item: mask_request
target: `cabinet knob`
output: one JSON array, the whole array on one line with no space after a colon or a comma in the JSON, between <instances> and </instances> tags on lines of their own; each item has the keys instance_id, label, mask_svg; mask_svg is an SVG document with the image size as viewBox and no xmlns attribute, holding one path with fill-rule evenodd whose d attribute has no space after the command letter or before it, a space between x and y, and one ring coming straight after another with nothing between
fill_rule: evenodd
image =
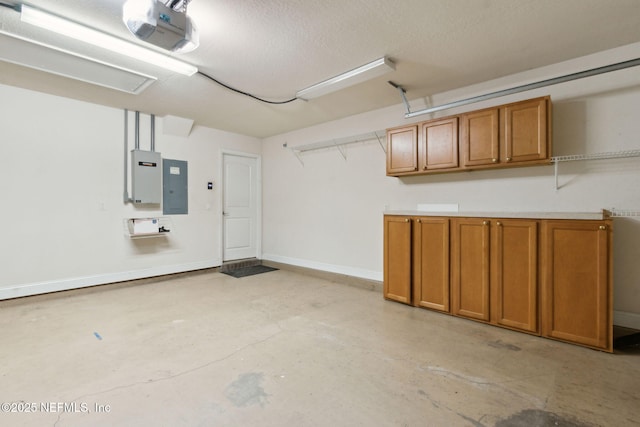
<instances>
[{"instance_id":1,"label":"cabinet knob","mask_svg":"<svg viewBox=\"0 0 640 427\"><path fill-rule=\"evenodd\" d=\"M507 162L508 160L508 162L512 160L512 158L511 157L507 157L506 160Z\"/></svg>"},{"instance_id":2,"label":"cabinet knob","mask_svg":"<svg viewBox=\"0 0 640 427\"><path fill-rule=\"evenodd\" d=\"M405 218L405 222L408 222L406 223L410 222L410 219L409 218Z\"/></svg>"},{"instance_id":3,"label":"cabinet knob","mask_svg":"<svg viewBox=\"0 0 640 427\"><path fill-rule=\"evenodd\" d=\"M489 225L489 221L485 220L484 220L482 224L486 226L487 225Z\"/></svg>"},{"instance_id":4,"label":"cabinet knob","mask_svg":"<svg viewBox=\"0 0 640 427\"><path fill-rule=\"evenodd\" d=\"M492 162L495 163L499 162L498 161L498 159L496 158L492 158Z\"/></svg>"},{"instance_id":5,"label":"cabinet knob","mask_svg":"<svg viewBox=\"0 0 640 427\"><path fill-rule=\"evenodd\" d=\"M418 223L421 223L421 219L417 218L419 219L416 219L417 224Z\"/></svg>"},{"instance_id":6,"label":"cabinet knob","mask_svg":"<svg viewBox=\"0 0 640 427\"><path fill-rule=\"evenodd\" d=\"M602 230L606 230L608 228L604 225L602 225L598 227L600 228L598 229Z\"/></svg>"},{"instance_id":7,"label":"cabinet knob","mask_svg":"<svg viewBox=\"0 0 640 427\"><path fill-rule=\"evenodd\" d=\"M424 171L428 170L427 166L425 165L423 168Z\"/></svg>"},{"instance_id":8,"label":"cabinet knob","mask_svg":"<svg viewBox=\"0 0 640 427\"><path fill-rule=\"evenodd\" d=\"M496 224L498 226L502 226L502 223L499 221L497 221Z\"/></svg>"}]
</instances>

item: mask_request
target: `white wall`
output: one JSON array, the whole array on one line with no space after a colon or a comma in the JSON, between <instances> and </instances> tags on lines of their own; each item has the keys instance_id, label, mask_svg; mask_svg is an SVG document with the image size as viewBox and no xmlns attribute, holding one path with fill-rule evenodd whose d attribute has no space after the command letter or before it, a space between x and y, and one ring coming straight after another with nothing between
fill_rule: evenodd
<instances>
[{"instance_id":1,"label":"white wall","mask_svg":"<svg viewBox=\"0 0 640 427\"><path fill-rule=\"evenodd\" d=\"M0 241L0 299L216 266L221 264L221 160L221 151L227 149L260 154L261 145L258 139L196 126L187 138L163 134L161 117L156 119L156 149L166 158L188 161L189 215L173 215L171 231L166 237L134 240L124 236L124 219L134 217L163 216L160 206L137 207L123 202L124 184L124 111L7 86L0 85L0 122L1 154L0 183L2 231ZM149 150L149 115L141 114L141 149ZM130 113L129 149L134 147L134 115ZM214 191L207 190L207 181L214 181Z\"/></svg>"},{"instance_id":2,"label":"white wall","mask_svg":"<svg viewBox=\"0 0 640 427\"><path fill-rule=\"evenodd\" d=\"M134 241L124 236L123 220L130 217L159 216L162 212L123 204L123 111L0 85L0 182L2 234L0 240L0 299L221 265L221 150L262 153L263 177L263 258L378 280L382 280L382 214L385 209L413 209L419 203L458 203L461 210L568 211L594 211L605 208L640 211L640 158L561 164L560 191L554 189L553 167L547 166L402 178L385 177L385 154L376 141L346 146L347 161L333 148L305 154L303 167L283 143L293 146L421 121L432 115L405 121L403 104L269 138L263 140L196 126L189 137L168 136L162 133L162 120L158 119L155 147L165 158L189 161L189 215L172 216L172 233L165 238ZM553 98L554 155L640 149L640 78L638 67L443 112L441 116L547 94ZM640 221L636 218L615 219L614 282L616 324L640 327ZM516 85L639 57L638 44L430 97L422 102L435 105ZM148 148L148 116L143 115L141 149ZM215 181L215 190L206 191L206 181ZM422 107L421 102L411 101L413 111ZM133 124L130 120L130 148L133 144Z\"/></svg>"},{"instance_id":3,"label":"white wall","mask_svg":"<svg viewBox=\"0 0 640 427\"><path fill-rule=\"evenodd\" d=\"M382 280L382 214L385 209L415 209L418 203L458 203L461 211L596 211L606 208L640 211L640 158L560 164L560 190L555 190L553 166L544 166L399 178L385 177L385 154L376 141L346 145L347 157L346 162L335 148L303 153L304 167L283 144L290 147L362 133L538 96L551 95L553 103L553 154L560 155L640 149L640 75L635 68L553 86L442 112L436 115L405 120L403 104L265 139L263 149L264 174L263 241L263 258L378 280ZM614 225L614 284L616 324L640 327L640 218L616 218ZM428 104L435 105L621 61L640 57L640 43L607 52L434 96L423 102L412 101L412 112Z\"/></svg>"}]
</instances>

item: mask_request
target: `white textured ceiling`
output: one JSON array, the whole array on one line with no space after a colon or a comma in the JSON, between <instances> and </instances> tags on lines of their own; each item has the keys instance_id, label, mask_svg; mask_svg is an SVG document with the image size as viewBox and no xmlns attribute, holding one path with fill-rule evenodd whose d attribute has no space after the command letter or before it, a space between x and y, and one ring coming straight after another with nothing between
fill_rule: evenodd
<instances>
[{"instance_id":1,"label":"white textured ceiling","mask_svg":"<svg viewBox=\"0 0 640 427\"><path fill-rule=\"evenodd\" d=\"M406 88L409 100L640 41L640 0L252 0L192 0L187 11L200 29L200 48L180 57L227 84L255 95L277 101L294 97L296 91L386 55L396 63L396 71L374 80L308 102L297 101L284 105L269 105L230 91L198 75L185 77L91 48L76 40L70 40L20 23L18 12L0 6L0 29L52 43L158 77L157 81L140 95L131 95L76 81L0 61L0 83L13 85L101 104L161 115L169 114L194 119L196 124L258 137L265 137L351 115L400 103L398 92L385 82L392 80ZM123 0L29 0L28 4L69 18L135 42L120 20ZM11 38L0 34L0 43L14 43ZM16 0L0 0L4 3L15 4Z\"/></svg>"}]
</instances>

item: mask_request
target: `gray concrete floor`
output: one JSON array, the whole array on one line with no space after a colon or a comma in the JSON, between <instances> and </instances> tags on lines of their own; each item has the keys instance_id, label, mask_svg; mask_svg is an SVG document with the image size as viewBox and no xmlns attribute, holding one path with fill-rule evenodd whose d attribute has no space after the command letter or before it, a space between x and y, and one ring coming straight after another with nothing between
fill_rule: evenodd
<instances>
[{"instance_id":1,"label":"gray concrete floor","mask_svg":"<svg viewBox=\"0 0 640 427\"><path fill-rule=\"evenodd\" d=\"M640 426L640 351L608 354L385 301L379 293L289 271L281 270L239 279L215 272L178 276L0 302L0 390L1 426L500 426Z\"/></svg>"}]
</instances>

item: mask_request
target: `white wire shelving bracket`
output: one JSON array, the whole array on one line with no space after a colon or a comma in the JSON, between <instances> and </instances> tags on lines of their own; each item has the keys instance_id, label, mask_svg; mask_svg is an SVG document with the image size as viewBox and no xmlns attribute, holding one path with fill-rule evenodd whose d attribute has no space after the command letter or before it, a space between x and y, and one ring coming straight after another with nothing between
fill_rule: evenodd
<instances>
[{"instance_id":1,"label":"white wire shelving bracket","mask_svg":"<svg viewBox=\"0 0 640 427\"><path fill-rule=\"evenodd\" d=\"M620 210L613 208L608 211L609 216L612 217L640 217L640 211L630 210Z\"/></svg>"},{"instance_id":2,"label":"white wire shelving bracket","mask_svg":"<svg viewBox=\"0 0 640 427\"><path fill-rule=\"evenodd\" d=\"M625 150L627 151L608 152L589 154L566 155L562 156L555 156L550 159L551 163L554 163L555 185L557 191L559 188L558 179L559 167L559 163L565 162L576 161L595 160L640 157L640 150Z\"/></svg>"},{"instance_id":3,"label":"white wire shelving bracket","mask_svg":"<svg viewBox=\"0 0 640 427\"><path fill-rule=\"evenodd\" d=\"M345 137L328 140L291 147L290 148L286 142L282 147L290 149L304 168L304 163L301 154L305 152L328 148L337 148L341 155L346 161L346 153L344 149L345 145L373 140L377 140L385 154L386 152L385 142L386 136L386 130L379 130L377 131L371 132Z\"/></svg>"}]
</instances>

